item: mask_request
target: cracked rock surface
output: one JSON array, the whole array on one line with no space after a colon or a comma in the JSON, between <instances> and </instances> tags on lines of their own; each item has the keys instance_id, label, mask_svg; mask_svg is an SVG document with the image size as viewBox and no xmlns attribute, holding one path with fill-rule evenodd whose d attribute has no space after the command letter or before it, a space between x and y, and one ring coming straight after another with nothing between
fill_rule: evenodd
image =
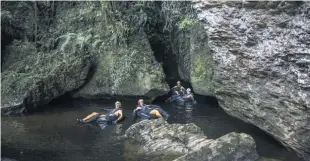
<instances>
[{"instance_id":1,"label":"cracked rock surface","mask_svg":"<svg viewBox=\"0 0 310 161\"><path fill-rule=\"evenodd\" d=\"M209 38L208 43L215 62L213 83L215 87L215 93L220 105L227 113L244 121L255 125L268 133L278 140L285 146L294 150L302 157L309 161L310 157L310 49L310 2L228 2L206 1L195 1L194 6L198 12L198 17L205 25L205 30Z\"/></svg>"},{"instance_id":2,"label":"cracked rock surface","mask_svg":"<svg viewBox=\"0 0 310 161\"><path fill-rule=\"evenodd\" d=\"M246 134L230 133L215 140L207 138L199 127L192 123L188 124L169 124L162 119L158 119L154 120L144 120L131 126L129 129L127 129L125 134L127 138L136 141L144 150L148 155L159 155L163 156L167 155L182 156L174 159L176 161L205 160L212 161L237 160L244 161L257 160L258 156L255 143L252 137Z\"/></svg>"}]
</instances>

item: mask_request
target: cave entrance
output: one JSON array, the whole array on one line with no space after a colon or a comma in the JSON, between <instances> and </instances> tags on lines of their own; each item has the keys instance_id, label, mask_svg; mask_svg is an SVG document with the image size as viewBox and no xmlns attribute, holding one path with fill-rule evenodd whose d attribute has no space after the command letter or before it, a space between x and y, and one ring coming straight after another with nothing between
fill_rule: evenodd
<instances>
[{"instance_id":1,"label":"cave entrance","mask_svg":"<svg viewBox=\"0 0 310 161\"><path fill-rule=\"evenodd\" d=\"M178 80L182 81L178 73L178 64L176 55L173 54L170 43L168 38L170 33L166 33L161 31L160 28L156 28L157 32L149 33L153 35L149 40L150 42L151 47L154 53L156 60L162 64L163 70L165 74L165 80L168 84L171 87L175 86L175 85ZM165 39L166 37L166 40L162 40L163 38Z\"/></svg>"},{"instance_id":2,"label":"cave entrance","mask_svg":"<svg viewBox=\"0 0 310 161\"><path fill-rule=\"evenodd\" d=\"M145 31L147 35L151 48L154 53L155 59L162 64L163 70L165 74L165 80L168 84L170 88L171 87L175 86L176 82L176 81L180 80L183 84L183 86L185 82L182 82L180 77L178 73L178 67L177 56L173 54L171 43L171 32L173 31L165 30L164 31L165 23L165 19L162 14L161 16L162 4L164 2L159 1L153 2L152 1L154 7L146 12L148 17L149 17L145 26Z\"/></svg>"},{"instance_id":3,"label":"cave entrance","mask_svg":"<svg viewBox=\"0 0 310 161\"><path fill-rule=\"evenodd\" d=\"M189 82L182 80L179 74L178 67L179 66L178 57L172 50L172 39L173 29L168 30L164 30L165 24L165 18L159 13L162 9L162 1L158 1L154 2L155 9L149 10L145 13L147 13L149 18L145 26L145 31L147 35L151 48L154 53L155 59L162 64L163 69L165 76L165 80L168 85L171 88L175 86L177 81L181 81L182 86L186 88L193 88ZM165 100L171 95L171 91L167 94L159 97L154 100Z\"/></svg>"},{"instance_id":4,"label":"cave entrance","mask_svg":"<svg viewBox=\"0 0 310 161\"><path fill-rule=\"evenodd\" d=\"M165 80L169 86L171 88L175 86L177 81L181 81L182 86L185 88L189 88L193 89L190 83L186 81L182 80L178 72L178 57L174 54L173 53L170 38L170 33L168 32L163 32L160 24L157 24L153 29L153 30L148 33L150 45L151 45L151 48L154 53L155 59L162 64L163 69L165 76ZM168 93L168 94L158 97L154 100L159 101L166 100L171 94L171 92Z\"/></svg>"}]
</instances>

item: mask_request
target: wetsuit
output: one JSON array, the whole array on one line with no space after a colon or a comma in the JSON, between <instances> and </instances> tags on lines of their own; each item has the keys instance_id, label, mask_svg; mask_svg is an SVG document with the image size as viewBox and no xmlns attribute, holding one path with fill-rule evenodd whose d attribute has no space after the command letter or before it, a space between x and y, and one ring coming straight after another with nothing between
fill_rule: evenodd
<instances>
[{"instance_id":1,"label":"wetsuit","mask_svg":"<svg viewBox=\"0 0 310 161\"><path fill-rule=\"evenodd\" d=\"M144 119L159 118L163 118L168 119L169 115L163 110L159 107L149 106L151 105L146 105L142 106L138 105L136 109L134 111L134 115L136 115L141 118Z\"/></svg>"},{"instance_id":2,"label":"wetsuit","mask_svg":"<svg viewBox=\"0 0 310 161\"><path fill-rule=\"evenodd\" d=\"M176 86L171 89L172 91L173 89L173 95L179 95L183 96L184 94L185 88L182 86Z\"/></svg>"},{"instance_id":3,"label":"wetsuit","mask_svg":"<svg viewBox=\"0 0 310 161\"><path fill-rule=\"evenodd\" d=\"M173 102L179 100L177 99L182 99L182 97L184 94L185 88L182 86L176 86L172 88L171 89L172 92L173 90L172 95L172 96L167 99L166 102Z\"/></svg>"},{"instance_id":4,"label":"wetsuit","mask_svg":"<svg viewBox=\"0 0 310 161\"><path fill-rule=\"evenodd\" d=\"M83 117L83 122L86 123L97 120L98 123L103 122L111 122L115 121L116 123L120 121L120 120L124 118L123 117L122 108L118 108L116 109L110 110L109 109L107 114L94 112L93 113L89 115L84 118Z\"/></svg>"},{"instance_id":5,"label":"wetsuit","mask_svg":"<svg viewBox=\"0 0 310 161\"><path fill-rule=\"evenodd\" d=\"M194 97L192 93L188 94L186 94L183 96L183 100L186 102L195 102Z\"/></svg>"}]
</instances>

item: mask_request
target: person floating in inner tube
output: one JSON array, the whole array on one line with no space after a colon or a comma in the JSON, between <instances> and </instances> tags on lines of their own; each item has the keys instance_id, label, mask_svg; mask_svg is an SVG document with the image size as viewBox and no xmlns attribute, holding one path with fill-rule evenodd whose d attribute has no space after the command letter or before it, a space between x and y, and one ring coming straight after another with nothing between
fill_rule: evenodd
<instances>
[{"instance_id":1,"label":"person floating in inner tube","mask_svg":"<svg viewBox=\"0 0 310 161\"><path fill-rule=\"evenodd\" d=\"M196 103L196 101L195 101L193 93L191 93L191 89L189 88L187 88L186 93L183 97L184 101L188 102L192 102Z\"/></svg>"},{"instance_id":2,"label":"person floating in inner tube","mask_svg":"<svg viewBox=\"0 0 310 161\"><path fill-rule=\"evenodd\" d=\"M173 95L178 95L183 96L185 93L185 88L182 86L180 81L177 81L177 85L172 88L171 90L173 91Z\"/></svg>"},{"instance_id":3,"label":"person floating in inner tube","mask_svg":"<svg viewBox=\"0 0 310 161\"><path fill-rule=\"evenodd\" d=\"M133 111L133 115L136 116L137 116L143 119L161 118L165 118L163 119L167 120L169 116L169 114L167 113L162 109L158 106L152 105L145 105L143 99L139 99L138 102L138 104L135 110Z\"/></svg>"},{"instance_id":4,"label":"person floating in inner tube","mask_svg":"<svg viewBox=\"0 0 310 161\"><path fill-rule=\"evenodd\" d=\"M172 96L167 99L166 102L170 101L171 102L176 100L181 97L185 94L185 88L182 86L180 81L177 81L177 85L172 88L171 87L172 95Z\"/></svg>"},{"instance_id":5,"label":"person floating in inner tube","mask_svg":"<svg viewBox=\"0 0 310 161\"><path fill-rule=\"evenodd\" d=\"M101 123L103 122L107 123L111 122L112 124L116 124L121 120L124 118L123 113L123 109L121 108L121 104L118 100L116 103L115 101L115 108L113 109L106 109L104 110L108 112L101 113L95 112L94 112L82 119L78 119L76 120L82 123L88 123L93 121L97 121L97 123Z\"/></svg>"}]
</instances>

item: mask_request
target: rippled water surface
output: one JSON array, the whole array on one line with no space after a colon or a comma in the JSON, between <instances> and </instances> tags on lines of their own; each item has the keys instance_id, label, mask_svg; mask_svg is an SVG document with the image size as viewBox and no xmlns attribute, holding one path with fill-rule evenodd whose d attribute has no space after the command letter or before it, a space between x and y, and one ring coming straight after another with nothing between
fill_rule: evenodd
<instances>
[{"instance_id":1,"label":"rippled water surface","mask_svg":"<svg viewBox=\"0 0 310 161\"><path fill-rule=\"evenodd\" d=\"M133 149L128 145L124 144L122 136L127 128L134 122L131 116L131 113L135 106L135 101L122 101L126 118L120 125L112 125L103 130L95 125L91 125L78 126L76 123L76 118L80 118L94 111L100 111L100 108L111 108L114 103L103 101L74 101L37 113L26 116L12 117L2 117L2 127L1 131L2 137L2 156L20 161L101 161L150 160L145 156L136 156ZM249 134L255 139L258 152L263 157L276 159L284 161L299 161L295 154L286 150L270 137L260 130L237 119L230 117L216 105L208 104L200 104L193 106L188 105L182 106L171 104L158 103L170 114L169 123L194 123L203 129L206 135L210 138L217 138L230 132L244 132Z\"/></svg>"}]
</instances>

